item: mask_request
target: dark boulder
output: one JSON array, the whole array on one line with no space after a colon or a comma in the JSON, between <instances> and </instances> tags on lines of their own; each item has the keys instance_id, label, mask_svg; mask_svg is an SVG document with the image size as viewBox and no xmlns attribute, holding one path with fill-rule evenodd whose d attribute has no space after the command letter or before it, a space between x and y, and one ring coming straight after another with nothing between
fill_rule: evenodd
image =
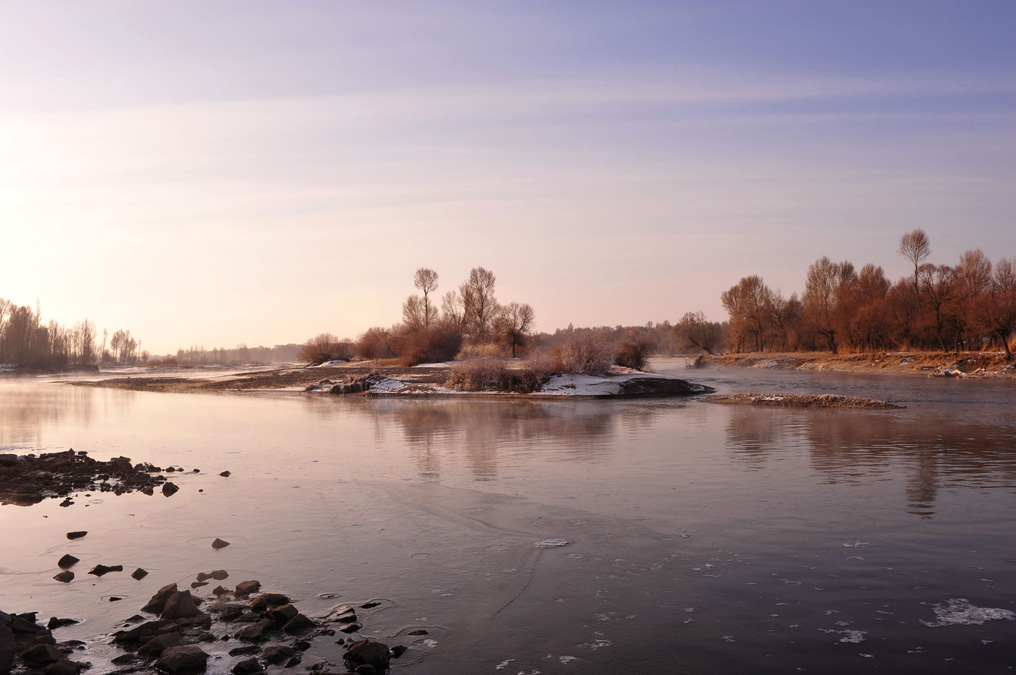
<instances>
[{"instance_id":1,"label":"dark boulder","mask_svg":"<svg viewBox=\"0 0 1016 675\"><path fill-rule=\"evenodd\" d=\"M63 659L63 654L59 648L54 645L48 644L39 644L28 649L21 654L21 658L30 668L40 668Z\"/></svg>"},{"instance_id":2,"label":"dark boulder","mask_svg":"<svg viewBox=\"0 0 1016 675\"><path fill-rule=\"evenodd\" d=\"M163 611L166 602L171 595L179 592L176 584L174 583L163 587L156 593L142 609L142 611L159 614Z\"/></svg>"},{"instance_id":3,"label":"dark boulder","mask_svg":"<svg viewBox=\"0 0 1016 675\"><path fill-rule=\"evenodd\" d=\"M234 675L252 675L265 672L256 658L251 658L241 661L234 665L231 671Z\"/></svg>"},{"instance_id":4,"label":"dark boulder","mask_svg":"<svg viewBox=\"0 0 1016 675\"><path fill-rule=\"evenodd\" d=\"M131 577L136 580L140 580L144 578L148 575L148 572L142 568L138 567L133 573L132 571Z\"/></svg>"},{"instance_id":5,"label":"dark boulder","mask_svg":"<svg viewBox=\"0 0 1016 675\"><path fill-rule=\"evenodd\" d=\"M58 562L58 566L62 569L67 569L79 562L79 558L69 554L63 555Z\"/></svg>"},{"instance_id":6,"label":"dark boulder","mask_svg":"<svg viewBox=\"0 0 1016 675\"><path fill-rule=\"evenodd\" d=\"M62 583L68 583L73 580L75 576L73 572L69 570L65 570L52 577L56 580Z\"/></svg>"},{"instance_id":7,"label":"dark boulder","mask_svg":"<svg viewBox=\"0 0 1016 675\"><path fill-rule=\"evenodd\" d=\"M197 606L194 598L188 590L172 594L166 599L164 607L159 617L165 620L171 620L192 617L196 616L201 613Z\"/></svg>"},{"instance_id":8,"label":"dark boulder","mask_svg":"<svg viewBox=\"0 0 1016 675\"><path fill-rule=\"evenodd\" d=\"M168 648L174 646L179 643L182 637L180 633L176 631L172 631L157 636L147 641L138 649L138 653L143 656L150 657L158 657Z\"/></svg>"},{"instance_id":9,"label":"dark boulder","mask_svg":"<svg viewBox=\"0 0 1016 675\"><path fill-rule=\"evenodd\" d=\"M348 669L357 672L358 666L367 665L371 667L377 672L385 672L389 666L390 650L386 644L365 639L354 643L348 648L342 657Z\"/></svg>"},{"instance_id":10,"label":"dark boulder","mask_svg":"<svg viewBox=\"0 0 1016 675\"><path fill-rule=\"evenodd\" d=\"M93 567L88 573L89 574L101 577L110 572L118 572L123 571L123 565L118 565L108 566L100 564Z\"/></svg>"},{"instance_id":11,"label":"dark boulder","mask_svg":"<svg viewBox=\"0 0 1016 675\"><path fill-rule=\"evenodd\" d=\"M236 587L235 592L235 596L246 596L259 591L260 589L260 582L256 580L250 580L239 583Z\"/></svg>"},{"instance_id":12,"label":"dark boulder","mask_svg":"<svg viewBox=\"0 0 1016 675\"><path fill-rule=\"evenodd\" d=\"M315 623L303 614L298 614L284 625L283 630L286 634L292 635L301 634L316 627Z\"/></svg>"},{"instance_id":13,"label":"dark boulder","mask_svg":"<svg viewBox=\"0 0 1016 675\"><path fill-rule=\"evenodd\" d=\"M67 618L63 618L51 617L47 624L47 629L51 630L51 631L65 626L77 624L78 620Z\"/></svg>"},{"instance_id":14,"label":"dark boulder","mask_svg":"<svg viewBox=\"0 0 1016 675\"><path fill-rule=\"evenodd\" d=\"M272 622L267 619L263 619L255 623L247 626L236 633L235 636L237 639L249 641L261 641L267 639L267 634L272 628Z\"/></svg>"},{"instance_id":15,"label":"dark boulder","mask_svg":"<svg viewBox=\"0 0 1016 675\"><path fill-rule=\"evenodd\" d=\"M189 645L171 647L165 650L160 657L154 664L155 668L170 675L191 675L205 671L208 655L197 646Z\"/></svg>"},{"instance_id":16,"label":"dark boulder","mask_svg":"<svg viewBox=\"0 0 1016 675\"><path fill-rule=\"evenodd\" d=\"M263 653L263 657L266 662L270 664L278 664L287 661L297 654L292 648L282 645L275 645L265 649Z\"/></svg>"},{"instance_id":17,"label":"dark boulder","mask_svg":"<svg viewBox=\"0 0 1016 675\"><path fill-rule=\"evenodd\" d=\"M176 484L167 481L162 487L162 492L164 496L169 497L178 492L180 488Z\"/></svg>"},{"instance_id":18,"label":"dark boulder","mask_svg":"<svg viewBox=\"0 0 1016 675\"><path fill-rule=\"evenodd\" d=\"M0 675L5 675L9 673L13 664L17 649L14 637L9 627L5 623L0 623Z\"/></svg>"},{"instance_id":19,"label":"dark boulder","mask_svg":"<svg viewBox=\"0 0 1016 675\"><path fill-rule=\"evenodd\" d=\"M267 610L267 617L277 624L283 625L298 615L299 613L296 607L288 603Z\"/></svg>"},{"instance_id":20,"label":"dark boulder","mask_svg":"<svg viewBox=\"0 0 1016 675\"><path fill-rule=\"evenodd\" d=\"M66 533L66 538L72 540L82 538L87 535L87 531L75 531Z\"/></svg>"},{"instance_id":21,"label":"dark boulder","mask_svg":"<svg viewBox=\"0 0 1016 675\"><path fill-rule=\"evenodd\" d=\"M217 550L226 547L230 545L230 543L219 538L215 538L211 545L213 549Z\"/></svg>"}]
</instances>

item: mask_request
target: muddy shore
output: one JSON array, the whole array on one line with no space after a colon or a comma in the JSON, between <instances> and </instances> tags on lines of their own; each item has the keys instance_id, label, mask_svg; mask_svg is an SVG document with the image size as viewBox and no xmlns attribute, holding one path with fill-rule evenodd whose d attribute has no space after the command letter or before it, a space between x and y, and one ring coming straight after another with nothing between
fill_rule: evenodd
<instances>
[{"instance_id":1,"label":"muddy shore","mask_svg":"<svg viewBox=\"0 0 1016 675\"><path fill-rule=\"evenodd\" d=\"M884 352L860 354L802 353L753 353L710 355L699 357L700 366L761 368L871 374L914 375L934 377L978 378L1016 377L1016 362L1006 361L1003 352Z\"/></svg>"}]
</instances>

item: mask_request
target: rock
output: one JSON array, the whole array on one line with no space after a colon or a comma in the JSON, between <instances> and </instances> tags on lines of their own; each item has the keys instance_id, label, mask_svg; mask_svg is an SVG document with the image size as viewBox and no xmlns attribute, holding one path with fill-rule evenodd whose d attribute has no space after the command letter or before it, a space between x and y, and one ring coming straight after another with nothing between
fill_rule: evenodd
<instances>
[{"instance_id":1,"label":"rock","mask_svg":"<svg viewBox=\"0 0 1016 675\"><path fill-rule=\"evenodd\" d=\"M263 619L242 629L235 634L236 639L251 641L260 641L266 639L266 633L272 629L272 622L268 619Z\"/></svg>"},{"instance_id":2,"label":"rock","mask_svg":"<svg viewBox=\"0 0 1016 675\"><path fill-rule=\"evenodd\" d=\"M391 648L391 653L393 658L398 658L404 654L408 649L403 645L397 645Z\"/></svg>"},{"instance_id":3,"label":"rock","mask_svg":"<svg viewBox=\"0 0 1016 675\"><path fill-rule=\"evenodd\" d=\"M275 607L289 603L290 599L286 595L275 593L263 593L251 602L251 610L261 612L265 611L270 607Z\"/></svg>"},{"instance_id":4,"label":"rock","mask_svg":"<svg viewBox=\"0 0 1016 675\"><path fill-rule=\"evenodd\" d=\"M357 675L375 675L378 671L373 665L369 664L360 664L353 669L353 672Z\"/></svg>"},{"instance_id":5,"label":"rock","mask_svg":"<svg viewBox=\"0 0 1016 675\"><path fill-rule=\"evenodd\" d=\"M117 602L122 600L124 598L122 598L118 596L112 596L109 598L109 602Z\"/></svg>"},{"instance_id":6,"label":"rock","mask_svg":"<svg viewBox=\"0 0 1016 675\"><path fill-rule=\"evenodd\" d=\"M259 591L260 589L260 582L255 580L250 580L242 582L236 586L235 593L236 596L246 596Z\"/></svg>"},{"instance_id":7,"label":"rock","mask_svg":"<svg viewBox=\"0 0 1016 675\"><path fill-rule=\"evenodd\" d=\"M126 665L136 662L138 659L134 654L126 653L111 659L112 664L119 666Z\"/></svg>"},{"instance_id":8,"label":"rock","mask_svg":"<svg viewBox=\"0 0 1016 675\"><path fill-rule=\"evenodd\" d=\"M427 630L423 629L416 629L418 630L411 631L407 633L408 635L413 636L420 636L427 635L429 634Z\"/></svg>"},{"instance_id":9,"label":"rock","mask_svg":"<svg viewBox=\"0 0 1016 675\"><path fill-rule=\"evenodd\" d=\"M161 634L171 632L177 629L176 622L160 619L147 622L125 631L120 631L114 634L113 642L120 644L142 644Z\"/></svg>"},{"instance_id":10,"label":"rock","mask_svg":"<svg viewBox=\"0 0 1016 675\"><path fill-rule=\"evenodd\" d=\"M298 614L284 625L283 630L286 634L293 635L303 633L316 627L315 623L303 614Z\"/></svg>"},{"instance_id":11,"label":"rock","mask_svg":"<svg viewBox=\"0 0 1016 675\"><path fill-rule=\"evenodd\" d=\"M32 647L21 654L21 658L29 667L36 668L41 668L49 664L54 663L63 659L63 654L59 648L54 645L46 644L40 644Z\"/></svg>"},{"instance_id":12,"label":"rock","mask_svg":"<svg viewBox=\"0 0 1016 675\"><path fill-rule=\"evenodd\" d=\"M67 569L71 567L79 561L78 557L68 554L63 555L58 562L58 566L62 569Z\"/></svg>"},{"instance_id":13,"label":"rock","mask_svg":"<svg viewBox=\"0 0 1016 675\"><path fill-rule=\"evenodd\" d=\"M166 599L164 608L159 617L164 620L172 620L197 616L200 612L190 591L185 590L171 595Z\"/></svg>"},{"instance_id":14,"label":"rock","mask_svg":"<svg viewBox=\"0 0 1016 675\"><path fill-rule=\"evenodd\" d=\"M268 617L274 622L281 625L286 623L298 615L299 613L296 607L289 603L269 609L267 612Z\"/></svg>"},{"instance_id":15,"label":"rock","mask_svg":"<svg viewBox=\"0 0 1016 675\"><path fill-rule=\"evenodd\" d=\"M123 565L118 565L108 566L100 564L92 568L88 573L100 577L111 572L116 572L123 571Z\"/></svg>"},{"instance_id":16,"label":"rock","mask_svg":"<svg viewBox=\"0 0 1016 675\"><path fill-rule=\"evenodd\" d=\"M64 658L45 667L43 671L43 675L76 675L87 666L84 664L73 662Z\"/></svg>"},{"instance_id":17,"label":"rock","mask_svg":"<svg viewBox=\"0 0 1016 675\"><path fill-rule=\"evenodd\" d=\"M176 584L174 583L163 587L156 593L142 609L142 611L159 614L163 611L167 599L172 595L179 592Z\"/></svg>"},{"instance_id":18,"label":"rock","mask_svg":"<svg viewBox=\"0 0 1016 675\"><path fill-rule=\"evenodd\" d=\"M65 626L77 624L78 620L67 618L63 618L51 617L46 628L52 631Z\"/></svg>"},{"instance_id":19,"label":"rock","mask_svg":"<svg viewBox=\"0 0 1016 675\"><path fill-rule=\"evenodd\" d=\"M198 647L191 645L184 645L167 648L154 664L155 668L171 675L187 675L204 672L206 667L208 655Z\"/></svg>"},{"instance_id":20,"label":"rock","mask_svg":"<svg viewBox=\"0 0 1016 675\"><path fill-rule=\"evenodd\" d=\"M4 674L9 673L14 661L17 649L13 634L9 627L4 623L0 623L0 674Z\"/></svg>"},{"instance_id":21,"label":"rock","mask_svg":"<svg viewBox=\"0 0 1016 675\"><path fill-rule=\"evenodd\" d=\"M148 657L157 657L163 653L166 649L179 643L182 636L178 631L173 631L156 636L144 643L138 650L138 654Z\"/></svg>"},{"instance_id":22,"label":"rock","mask_svg":"<svg viewBox=\"0 0 1016 675\"><path fill-rule=\"evenodd\" d=\"M69 570L65 570L52 577L56 580L63 583L68 583L73 580L75 576L73 572Z\"/></svg>"},{"instance_id":23,"label":"rock","mask_svg":"<svg viewBox=\"0 0 1016 675\"><path fill-rule=\"evenodd\" d=\"M176 484L167 481L162 487L162 492L164 496L169 497L178 492L180 488Z\"/></svg>"},{"instance_id":24,"label":"rock","mask_svg":"<svg viewBox=\"0 0 1016 675\"><path fill-rule=\"evenodd\" d=\"M378 606L382 603L379 602L371 601L365 603L359 606L363 609L370 609Z\"/></svg>"},{"instance_id":25,"label":"rock","mask_svg":"<svg viewBox=\"0 0 1016 675\"><path fill-rule=\"evenodd\" d=\"M342 605L332 610L328 617L328 620L339 623L346 623L354 621L357 619L354 609L348 605Z\"/></svg>"},{"instance_id":26,"label":"rock","mask_svg":"<svg viewBox=\"0 0 1016 675\"><path fill-rule=\"evenodd\" d=\"M224 587L220 585L212 590L213 596L220 597L229 593L228 589L224 588Z\"/></svg>"},{"instance_id":27,"label":"rock","mask_svg":"<svg viewBox=\"0 0 1016 675\"><path fill-rule=\"evenodd\" d=\"M8 467L12 467L17 466L18 462L18 456L15 454L5 453L0 455L0 466Z\"/></svg>"},{"instance_id":28,"label":"rock","mask_svg":"<svg viewBox=\"0 0 1016 675\"><path fill-rule=\"evenodd\" d=\"M228 471L224 471L219 474L222 477L230 477L231 473L231 472L227 470Z\"/></svg>"},{"instance_id":29,"label":"rock","mask_svg":"<svg viewBox=\"0 0 1016 675\"><path fill-rule=\"evenodd\" d=\"M142 568L138 567L133 573L132 571L131 577L136 580L140 580L144 578L148 575L148 572Z\"/></svg>"},{"instance_id":30,"label":"rock","mask_svg":"<svg viewBox=\"0 0 1016 675\"><path fill-rule=\"evenodd\" d=\"M76 531L72 532L68 532L66 535L67 539L73 540L85 537L87 535L87 531Z\"/></svg>"},{"instance_id":31,"label":"rock","mask_svg":"<svg viewBox=\"0 0 1016 675\"><path fill-rule=\"evenodd\" d=\"M58 505L65 508L68 507L74 504L73 500L69 497L67 497Z\"/></svg>"},{"instance_id":32,"label":"rock","mask_svg":"<svg viewBox=\"0 0 1016 675\"><path fill-rule=\"evenodd\" d=\"M223 540L217 537L211 544L212 548L218 550L226 547L230 545L230 543Z\"/></svg>"},{"instance_id":33,"label":"rock","mask_svg":"<svg viewBox=\"0 0 1016 675\"><path fill-rule=\"evenodd\" d=\"M252 675L264 672L258 660L254 658L251 658L246 660L241 661L234 665L231 671L234 675Z\"/></svg>"},{"instance_id":34,"label":"rock","mask_svg":"<svg viewBox=\"0 0 1016 675\"><path fill-rule=\"evenodd\" d=\"M263 653L263 657L268 664L278 664L288 660L297 653L289 647L281 645L277 645L266 648Z\"/></svg>"},{"instance_id":35,"label":"rock","mask_svg":"<svg viewBox=\"0 0 1016 675\"><path fill-rule=\"evenodd\" d=\"M371 666L376 672L385 672L389 666L389 647L381 642L373 642L365 639L355 643L347 649L343 656L347 668L356 672L365 672L356 669L363 665Z\"/></svg>"}]
</instances>

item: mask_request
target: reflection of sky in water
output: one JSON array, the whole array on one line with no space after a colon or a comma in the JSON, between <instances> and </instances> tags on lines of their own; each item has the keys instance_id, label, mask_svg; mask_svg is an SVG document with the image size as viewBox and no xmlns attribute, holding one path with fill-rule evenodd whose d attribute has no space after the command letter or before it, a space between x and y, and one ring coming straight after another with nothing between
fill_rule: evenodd
<instances>
[{"instance_id":1,"label":"reflection of sky in water","mask_svg":"<svg viewBox=\"0 0 1016 675\"><path fill-rule=\"evenodd\" d=\"M971 652L983 639L1016 644L1012 622L994 621L944 643L926 624L950 598L967 598L975 606L1013 609L1013 514L1016 510L1016 404L1010 383L951 383L914 379L680 370L722 390L829 392L902 400L903 411L765 409L669 399L564 402L155 394L0 381L0 445L23 445L39 450L83 449L100 458L119 455L203 471L178 478L184 489L170 500L134 496L60 510L52 503L0 514L10 542L0 556L0 595L37 604L81 599L74 612L88 617L90 593L147 593L108 576L95 587L54 588L52 560L64 552L63 531L94 530L77 548L88 562L148 564L155 587L219 565L296 588L396 596L400 604L376 620L394 633L416 615L437 615L444 627L438 650L422 663L442 671L461 658L480 671L515 657L519 668L541 669L546 653L581 658L590 672L618 672L638 649L649 672L669 672L673 649L687 669L708 671L759 662L760 654L775 654L771 671L858 672L872 658L882 669L948 672L946 659L962 660L989 672L1013 651ZM222 534L235 543L208 560L203 540ZM533 543L560 536L570 546L537 554ZM847 660L843 637L865 637Z\"/></svg>"}]
</instances>

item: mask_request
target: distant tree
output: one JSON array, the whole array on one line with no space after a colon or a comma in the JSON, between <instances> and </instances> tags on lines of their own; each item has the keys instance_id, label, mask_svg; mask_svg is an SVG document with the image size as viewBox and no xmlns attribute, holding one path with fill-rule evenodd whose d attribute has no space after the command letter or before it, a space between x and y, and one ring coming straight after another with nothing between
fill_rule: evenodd
<instances>
[{"instance_id":1,"label":"distant tree","mask_svg":"<svg viewBox=\"0 0 1016 675\"><path fill-rule=\"evenodd\" d=\"M755 351L764 351L767 325L767 313L772 293L759 276L752 275L741 279L738 284L723 292L721 300L730 317L729 326L729 338L733 340L738 352L742 351L746 341L750 338Z\"/></svg>"},{"instance_id":2,"label":"distant tree","mask_svg":"<svg viewBox=\"0 0 1016 675\"><path fill-rule=\"evenodd\" d=\"M950 316L950 306L953 302L957 293L957 282L955 270L947 265L937 265L927 264L921 266L919 280L919 291L928 316L928 322L933 328L940 347L943 351L947 350L944 334L946 326Z\"/></svg>"},{"instance_id":3,"label":"distant tree","mask_svg":"<svg viewBox=\"0 0 1016 675\"><path fill-rule=\"evenodd\" d=\"M967 250L960 258L960 262L956 267L957 299L957 309L956 314L958 326L956 348L957 354L963 342L969 343L972 333L976 328L977 305L992 286L992 263L981 249ZM978 349L981 346L978 340Z\"/></svg>"},{"instance_id":4,"label":"distant tree","mask_svg":"<svg viewBox=\"0 0 1016 675\"><path fill-rule=\"evenodd\" d=\"M828 257L823 257L809 267L802 304L802 318L807 329L823 338L831 352L838 353L838 335L849 317L845 316L843 299L847 291L846 286L852 283L856 277L853 265L849 262L835 263L831 262Z\"/></svg>"},{"instance_id":5,"label":"distant tree","mask_svg":"<svg viewBox=\"0 0 1016 675\"><path fill-rule=\"evenodd\" d=\"M650 356L656 351L656 342L649 330L641 328L630 328L623 331L615 347L614 360L615 364L621 366L638 370L645 370Z\"/></svg>"},{"instance_id":6,"label":"distant tree","mask_svg":"<svg viewBox=\"0 0 1016 675\"><path fill-rule=\"evenodd\" d=\"M712 355L717 348L721 346L723 341L723 331L722 324L708 321L703 312L687 312L673 328L677 347L680 351L685 352L694 349L698 349Z\"/></svg>"},{"instance_id":7,"label":"distant tree","mask_svg":"<svg viewBox=\"0 0 1016 675\"><path fill-rule=\"evenodd\" d=\"M980 302L978 308L978 320L991 337L1001 343L1007 360L1013 360L1013 355L1009 346L1009 339L1016 330L1016 259L1002 258L996 262L990 289Z\"/></svg>"},{"instance_id":8,"label":"distant tree","mask_svg":"<svg viewBox=\"0 0 1016 675\"><path fill-rule=\"evenodd\" d=\"M521 304L514 301L501 308L494 322L494 329L498 336L500 341L511 349L512 358L516 357L517 348L525 346L534 324L535 316L533 308L528 304Z\"/></svg>"},{"instance_id":9,"label":"distant tree","mask_svg":"<svg viewBox=\"0 0 1016 675\"><path fill-rule=\"evenodd\" d=\"M497 315L499 307L495 295L495 275L482 267L472 268L468 279L459 288L459 293L462 299L464 319L467 332L475 342L485 342L490 338L494 320Z\"/></svg>"},{"instance_id":10,"label":"distant tree","mask_svg":"<svg viewBox=\"0 0 1016 675\"><path fill-rule=\"evenodd\" d=\"M460 331L465 331L465 313L463 305L462 297L456 288L445 293L442 300L442 318L446 321L458 326Z\"/></svg>"},{"instance_id":11,"label":"distant tree","mask_svg":"<svg viewBox=\"0 0 1016 675\"><path fill-rule=\"evenodd\" d=\"M429 327L432 319L436 317L437 311L429 302L429 294L438 288L438 274L433 270L425 268L419 268L414 275L414 285L423 292L423 308L424 325Z\"/></svg>"},{"instance_id":12,"label":"distant tree","mask_svg":"<svg viewBox=\"0 0 1016 675\"><path fill-rule=\"evenodd\" d=\"M914 286L915 290L919 290L919 283L918 274L921 263L930 256L931 252L930 240L923 229L918 228L901 236L898 253L914 265Z\"/></svg>"},{"instance_id":13,"label":"distant tree","mask_svg":"<svg viewBox=\"0 0 1016 675\"><path fill-rule=\"evenodd\" d=\"M130 330L120 329L115 332L110 340L110 347L115 362L121 365L132 365L136 362L138 346L138 341L131 335Z\"/></svg>"}]
</instances>

